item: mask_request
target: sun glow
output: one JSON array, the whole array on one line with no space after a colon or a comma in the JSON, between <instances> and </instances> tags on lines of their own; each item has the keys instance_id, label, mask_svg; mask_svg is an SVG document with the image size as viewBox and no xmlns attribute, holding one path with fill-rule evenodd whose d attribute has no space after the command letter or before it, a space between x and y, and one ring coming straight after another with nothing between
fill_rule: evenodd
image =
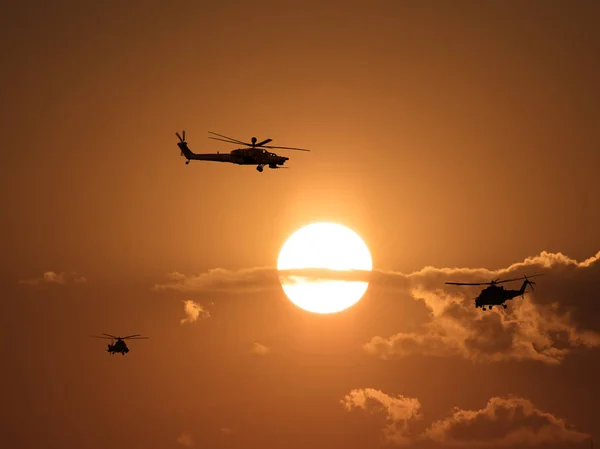
<instances>
[{"instance_id":1,"label":"sun glow","mask_svg":"<svg viewBox=\"0 0 600 449\"><path fill-rule=\"evenodd\" d=\"M280 272L285 270L320 269L342 271L354 270L372 271L372 260L368 248L358 234L344 226L332 223L315 223L297 230L283 245L278 258L277 267ZM354 305L362 298L368 287L368 282L364 281L332 280L318 279L301 276L280 276L283 290L292 303L307 311L323 314L335 313L346 309Z\"/></svg>"}]
</instances>

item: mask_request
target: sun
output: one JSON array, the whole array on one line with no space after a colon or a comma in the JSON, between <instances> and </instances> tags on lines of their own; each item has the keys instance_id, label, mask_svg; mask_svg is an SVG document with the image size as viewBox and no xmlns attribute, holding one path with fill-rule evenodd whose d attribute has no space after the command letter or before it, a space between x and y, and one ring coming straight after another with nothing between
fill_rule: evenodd
<instances>
[{"instance_id":1,"label":"sun","mask_svg":"<svg viewBox=\"0 0 600 449\"><path fill-rule=\"evenodd\" d=\"M357 270L372 271L372 260L369 250L359 235L347 227L332 223L313 223L298 230L285 242L279 254L277 265L278 270L324 269L340 271L347 270ZM353 306L362 298L368 287L368 281L327 280L313 280L300 276L280 276L283 290L292 303L306 311L323 314L329 314L339 312Z\"/></svg>"}]
</instances>

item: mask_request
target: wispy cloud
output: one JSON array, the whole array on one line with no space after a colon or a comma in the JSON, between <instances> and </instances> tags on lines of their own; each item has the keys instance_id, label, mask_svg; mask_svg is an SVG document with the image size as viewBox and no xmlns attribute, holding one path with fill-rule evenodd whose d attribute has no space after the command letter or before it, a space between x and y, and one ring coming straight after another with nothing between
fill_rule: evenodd
<instances>
[{"instance_id":1,"label":"wispy cloud","mask_svg":"<svg viewBox=\"0 0 600 449\"><path fill-rule=\"evenodd\" d=\"M270 352L270 348L262 344L258 343L255 342L252 347L251 352L252 353L260 356L264 356L268 354Z\"/></svg>"},{"instance_id":2,"label":"wispy cloud","mask_svg":"<svg viewBox=\"0 0 600 449\"><path fill-rule=\"evenodd\" d=\"M195 292L218 291L232 292L239 291L259 291L268 288L276 287L279 283L277 271L271 268L259 268L261 267L232 271L219 268L212 269L205 273L187 276L178 272L170 273L164 283L154 285L153 290L157 291L164 290L174 290L182 292Z\"/></svg>"},{"instance_id":3,"label":"wispy cloud","mask_svg":"<svg viewBox=\"0 0 600 449\"><path fill-rule=\"evenodd\" d=\"M362 281L367 282L375 280L381 275L377 272L358 270L301 269L279 271L275 268L265 267L258 267L234 271L219 268L208 270L207 272L195 275L187 275L177 272L169 273L164 282L153 285L153 291L174 290L187 293L215 292L242 293L252 291L261 291L278 289L281 283L314 282L331 280L354 281Z\"/></svg>"},{"instance_id":4,"label":"wispy cloud","mask_svg":"<svg viewBox=\"0 0 600 449\"><path fill-rule=\"evenodd\" d=\"M382 411L385 415L387 423L383 430L386 441L400 445L407 445L418 441L427 440L454 446L503 446L536 445L544 443L559 444L572 444L589 439L590 435L574 430L564 420L537 408L529 400L518 397L492 397L483 409L477 410L467 410L455 408L449 416L433 423L424 432L416 433L414 423L422 418L421 405L418 399L401 396L391 396L373 388L354 389L340 401L348 411L358 408L368 411Z\"/></svg>"},{"instance_id":5,"label":"wispy cloud","mask_svg":"<svg viewBox=\"0 0 600 449\"><path fill-rule=\"evenodd\" d=\"M187 316L180 321L182 325L188 323L193 323L200 319L205 319L210 317L210 313L201 305L191 300L183 300L184 306L184 311Z\"/></svg>"},{"instance_id":6,"label":"wispy cloud","mask_svg":"<svg viewBox=\"0 0 600 449\"><path fill-rule=\"evenodd\" d=\"M186 432L180 434L177 439L176 442L180 444L181 445L188 447L193 447L194 444L193 439L190 433Z\"/></svg>"},{"instance_id":7,"label":"wispy cloud","mask_svg":"<svg viewBox=\"0 0 600 449\"><path fill-rule=\"evenodd\" d=\"M19 283L24 284L32 285L53 284L57 284L61 285L73 283L78 284L87 282L87 279L75 272L68 273L64 272L57 273L53 271L47 271L40 277L24 280L20 280Z\"/></svg>"},{"instance_id":8,"label":"wispy cloud","mask_svg":"<svg viewBox=\"0 0 600 449\"><path fill-rule=\"evenodd\" d=\"M184 292L223 291L229 292L279 288L280 282L293 282L294 278L300 277L310 280L333 280L366 281L374 287L406 290L417 286L434 284L438 286L444 282L466 277L484 282L526 269L537 268L543 271L568 268L591 268L598 265L600 252L581 263L560 253L544 252L500 270L493 270L485 268L439 268L428 266L415 272L407 273L374 269L373 271L351 270L345 271L322 269L300 269L279 271L273 267L260 267L232 270L216 268L200 274L188 275L178 272L169 273L163 282L154 285L152 290L176 290Z\"/></svg>"}]
</instances>

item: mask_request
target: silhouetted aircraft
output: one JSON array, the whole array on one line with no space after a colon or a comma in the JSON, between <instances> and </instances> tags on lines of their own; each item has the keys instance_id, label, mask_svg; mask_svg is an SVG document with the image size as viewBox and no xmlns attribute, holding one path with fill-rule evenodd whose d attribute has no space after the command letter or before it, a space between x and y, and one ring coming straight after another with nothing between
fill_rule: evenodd
<instances>
[{"instance_id":1,"label":"silhouetted aircraft","mask_svg":"<svg viewBox=\"0 0 600 449\"><path fill-rule=\"evenodd\" d=\"M527 285L531 286L532 291L535 282L529 280L527 276L522 277L504 280L497 279L486 283L465 283L447 282L444 284L455 285L466 285L470 286L485 285L489 285L489 287L483 289L477 298L475 298L475 304L476 308L480 307L485 311L487 305L491 310L494 305L502 305L506 310L507 306L505 302L519 296L524 297L525 292ZM498 286L497 284L519 280L524 279L524 282L519 290L507 290L502 286ZM530 277L540 276L541 274L530 275Z\"/></svg>"},{"instance_id":2,"label":"silhouetted aircraft","mask_svg":"<svg viewBox=\"0 0 600 449\"><path fill-rule=\"evenodd\" d=\"M249 148L240 148L233 150L229 153L221 153L199 154L192 152L189 148L185 139L185 131L183 131L181 136L177 131L176 135L180 140L177 144L181 151L181 155L187 159L186 165L192 160L222 162L232 163L240 165L256 165L259 172L263 172L263 167L267 166L272 169L283 168L288 168L281 166L290 158L271 153L265 149L279 149L303 151L311 151L306 149L289 147L275 146L265 145L273 140L269 138L257 143L257 138L252 136L251 143L247 143L218 134L209 131L209 133L220 137L209 137L209 138L222 141L233 144L245 146Z\"/></svg>"},{"instance_id":3,"label":"silhouetted aircraft","mask_svg":"<svg viewBox=\"0 0 600 449\"><path fill-rule=\"evenodd\" d=\"M140 334L136 334L123 337L119 337L108 334L101 334L104 336L92 336L93 338L110 339L112 342L108 344L107 350L112 356L116 353L120 353L124 355L130 351L126 344L124 340L129 339L133 340L142 339L148 339L148 337L141 337ZM117 341L113 343L114 339Z\"/></svg>"}]
</instances>

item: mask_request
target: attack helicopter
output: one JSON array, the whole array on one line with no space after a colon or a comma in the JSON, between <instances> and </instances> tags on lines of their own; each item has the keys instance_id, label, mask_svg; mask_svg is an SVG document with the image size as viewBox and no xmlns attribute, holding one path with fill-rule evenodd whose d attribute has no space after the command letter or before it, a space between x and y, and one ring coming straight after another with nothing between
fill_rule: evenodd
<instances>
[{"instance_id":1,"label":"attack helicopter","mask_svg":"<svg viewBox=\"0 0 600 449\"><path fill-rule=\"evenodd\" d=\"M185 156L187 165L192 160L222 162L232 163L240 165L257 165L256 169L261 173L266 166L272 169L288 168L282 166L289 158L267 151L267 149L282 149L308 152L308 149L278 146L267 146L266 144L273 140L269 138L257 143L257 137L251 137L251 143L248 143L215 133L209 131L208 133L218 137L209 136L210 139L222 141L232 144L245 146L246 148L233 149L230 153L218 153L200 154L192 152L189 148L185 139L185 129L181 135L177 131L176 134L179 140L177 144L181 151L181 156Z\"/></svg>"},{"instance_id":2,"label":"attack helicopter","mask_svg":"<svg viewBox=\"0 0 600 449\"><path fill-rule=\"evenodd\" d=\"M502 306L505 310L507 306L505 302L519 296L524 298L525 290L528 285L534 290L533 286L535 282L529 280L529 278L543 275L541 274L533 274L535 275L525 276L517 278L502 280L498 279L483 283L470 283L448 282L444 284L455 285L465 285L470 286L489 285L487 288L483 289L477 298L475 298L475 307L477 308L481 307L485 312L486 306L491 310L494 305ZM515 281L524 279L524 282L519 290L510 290L506 289L502 286L496 285L502 283Z\"/></svg>"},{"instance_id":3,"label":"attack helicopter","mask_svg":"<svg viewBox=\"0 0 600 449\"><path fill-rule=\"evenodd\" d=\"M107 350L112 356L116 353L120 353L124 355L129 352L129 348L127 346L124 340L128 339L132 340L143 339L148 339L148 337L143 337L139 334L135 334L123 337L118 337L113 335L107 334L102 334L102 336L90 336L93 338L110 339L111 343L108 344Z\"/></svg>"}]
</instances>

